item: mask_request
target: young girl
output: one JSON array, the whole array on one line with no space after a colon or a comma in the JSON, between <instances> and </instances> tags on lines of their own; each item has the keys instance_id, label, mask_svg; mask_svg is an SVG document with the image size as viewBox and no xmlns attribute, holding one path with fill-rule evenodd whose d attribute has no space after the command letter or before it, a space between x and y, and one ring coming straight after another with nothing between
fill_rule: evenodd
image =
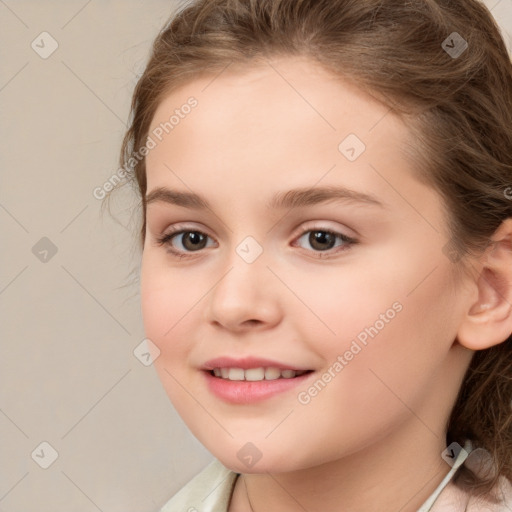
<instances>
[{"instance_id":1,"label":"young girl","mask_svg":"<svg viewBox=\"0 0 512 512\"><path fill-rule=\"evenodd\" d=\"M164 512L415 511L512 511L512 63L490 12L476 0L203 0L186 5L157 36L150 60L134 91L131 125L123 142L121 161L140 194L142 209L141 299L144 324L161 382L184 422L216 459L162 507Z\"/></svg>"}]
</instances>

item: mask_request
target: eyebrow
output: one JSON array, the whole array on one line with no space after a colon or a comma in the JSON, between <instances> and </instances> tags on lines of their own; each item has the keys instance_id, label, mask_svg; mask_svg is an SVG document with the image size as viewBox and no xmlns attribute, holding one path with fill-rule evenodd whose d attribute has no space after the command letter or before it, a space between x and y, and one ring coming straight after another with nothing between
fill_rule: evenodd
<instances>
[{"instance_id":1,"label":"eyebrow","mask_svg":"<svg viewBox=\"0 0 512 512\"><path fill-rule=\"evenodd\" d=\"M336 186L327 186L316 188L301 188L280 192L275 195L266 203L266 207L272 209L291 209L305 207L335 201L362 203L373 206L384 208L384 205L374 196L342 187ZM191 209L204 210L212 208L205 198L193 192L184 192L162 187L157 187L145 196L145 202L146 206L153 203L160 202L171 204Z\"/></svg>"}]
</instances>

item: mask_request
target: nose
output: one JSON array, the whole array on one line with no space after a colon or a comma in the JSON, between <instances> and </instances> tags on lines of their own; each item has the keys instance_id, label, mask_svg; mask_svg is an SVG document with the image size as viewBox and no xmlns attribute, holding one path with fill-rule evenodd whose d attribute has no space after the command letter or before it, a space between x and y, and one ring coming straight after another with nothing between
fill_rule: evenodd
<instances>
[{"instance_id":1,"label":"nose","mask_svg":"<svg viewBox=\"0 0 512 512\"><path fill-rule=\"evenodd\" d=\"M267 266L267 259L262 255L251 263L245 261L233 250L233 255L227 263L221 277L208 296L208 306L206 310L208 322L234 332L240 332L257 329L262 330L275 326L281 321L282 315L279 296L282 292L279 288L281 284Z\"/></svg>"}]
</instances>

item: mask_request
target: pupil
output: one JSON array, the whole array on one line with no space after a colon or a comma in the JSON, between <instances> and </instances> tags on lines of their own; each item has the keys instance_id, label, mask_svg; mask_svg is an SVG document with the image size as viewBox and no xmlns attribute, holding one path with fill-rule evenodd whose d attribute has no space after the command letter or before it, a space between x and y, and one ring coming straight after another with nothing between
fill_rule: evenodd
<instances>
[{"instance_id":1,"label":"pupil","mask_svg":"<svg viewBox=\"0 0 512 512\"><path fill-rule=\"evenodd\" d=\"M311 246L318 249L323 250L329 249L333 247L333 243L335 240L334 234L323 231L317 231L311 233L309 239ZM326 244L329 246L327 247L321 244Z\"/></svg>"},{"instance_id":2,"label":"pupil","mask_svg":"<svg viewBox=\"0 0 512 512\"><path fill-rule=\"evenodd\" d=\"M203 235L197 232L190 232L185 234L183 242L184 247L194 250L195 249L201 248L205 245L204 244L200 246L197 244L200 244L202 240L204 242L205 238ZM192 243L192 245L187 247L187 240L190 240Z\"/></svg>"}]
</instances>

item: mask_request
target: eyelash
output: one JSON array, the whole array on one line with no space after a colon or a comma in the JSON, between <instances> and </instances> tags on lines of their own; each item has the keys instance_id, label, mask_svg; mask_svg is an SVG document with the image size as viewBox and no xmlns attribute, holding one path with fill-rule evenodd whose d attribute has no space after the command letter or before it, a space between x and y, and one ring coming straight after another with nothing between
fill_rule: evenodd
<instances>
[{"instance_id":1,"label":"eyelash","mask_svg":"<svg viewBox=\"0 0 512 512\"><path fill-rule=\"evenodd\" d=\"M178 235L186 233L198 233L207 237L210 238L206 233L197 230L178 227L171 231L159 237L157 237L156 242L158 246L167 246L168 252L180 259L185 258L193 257L195 253L199 253L201 250L184 253L173 248L171 244L172 239ZM320 232L330 234L343 241L344 243L344 248L334 251L335 254L349 250L351 246L357 244L357 240L341 233L332 230L314 226L304 230L296 237L296 241L300 239L306 234L312 232ZM317 258L327 258L333 256L333 248L325 251L318 251L312 250L307 252L312 252L317 253Z\"/></svg>"}]
</instances>

